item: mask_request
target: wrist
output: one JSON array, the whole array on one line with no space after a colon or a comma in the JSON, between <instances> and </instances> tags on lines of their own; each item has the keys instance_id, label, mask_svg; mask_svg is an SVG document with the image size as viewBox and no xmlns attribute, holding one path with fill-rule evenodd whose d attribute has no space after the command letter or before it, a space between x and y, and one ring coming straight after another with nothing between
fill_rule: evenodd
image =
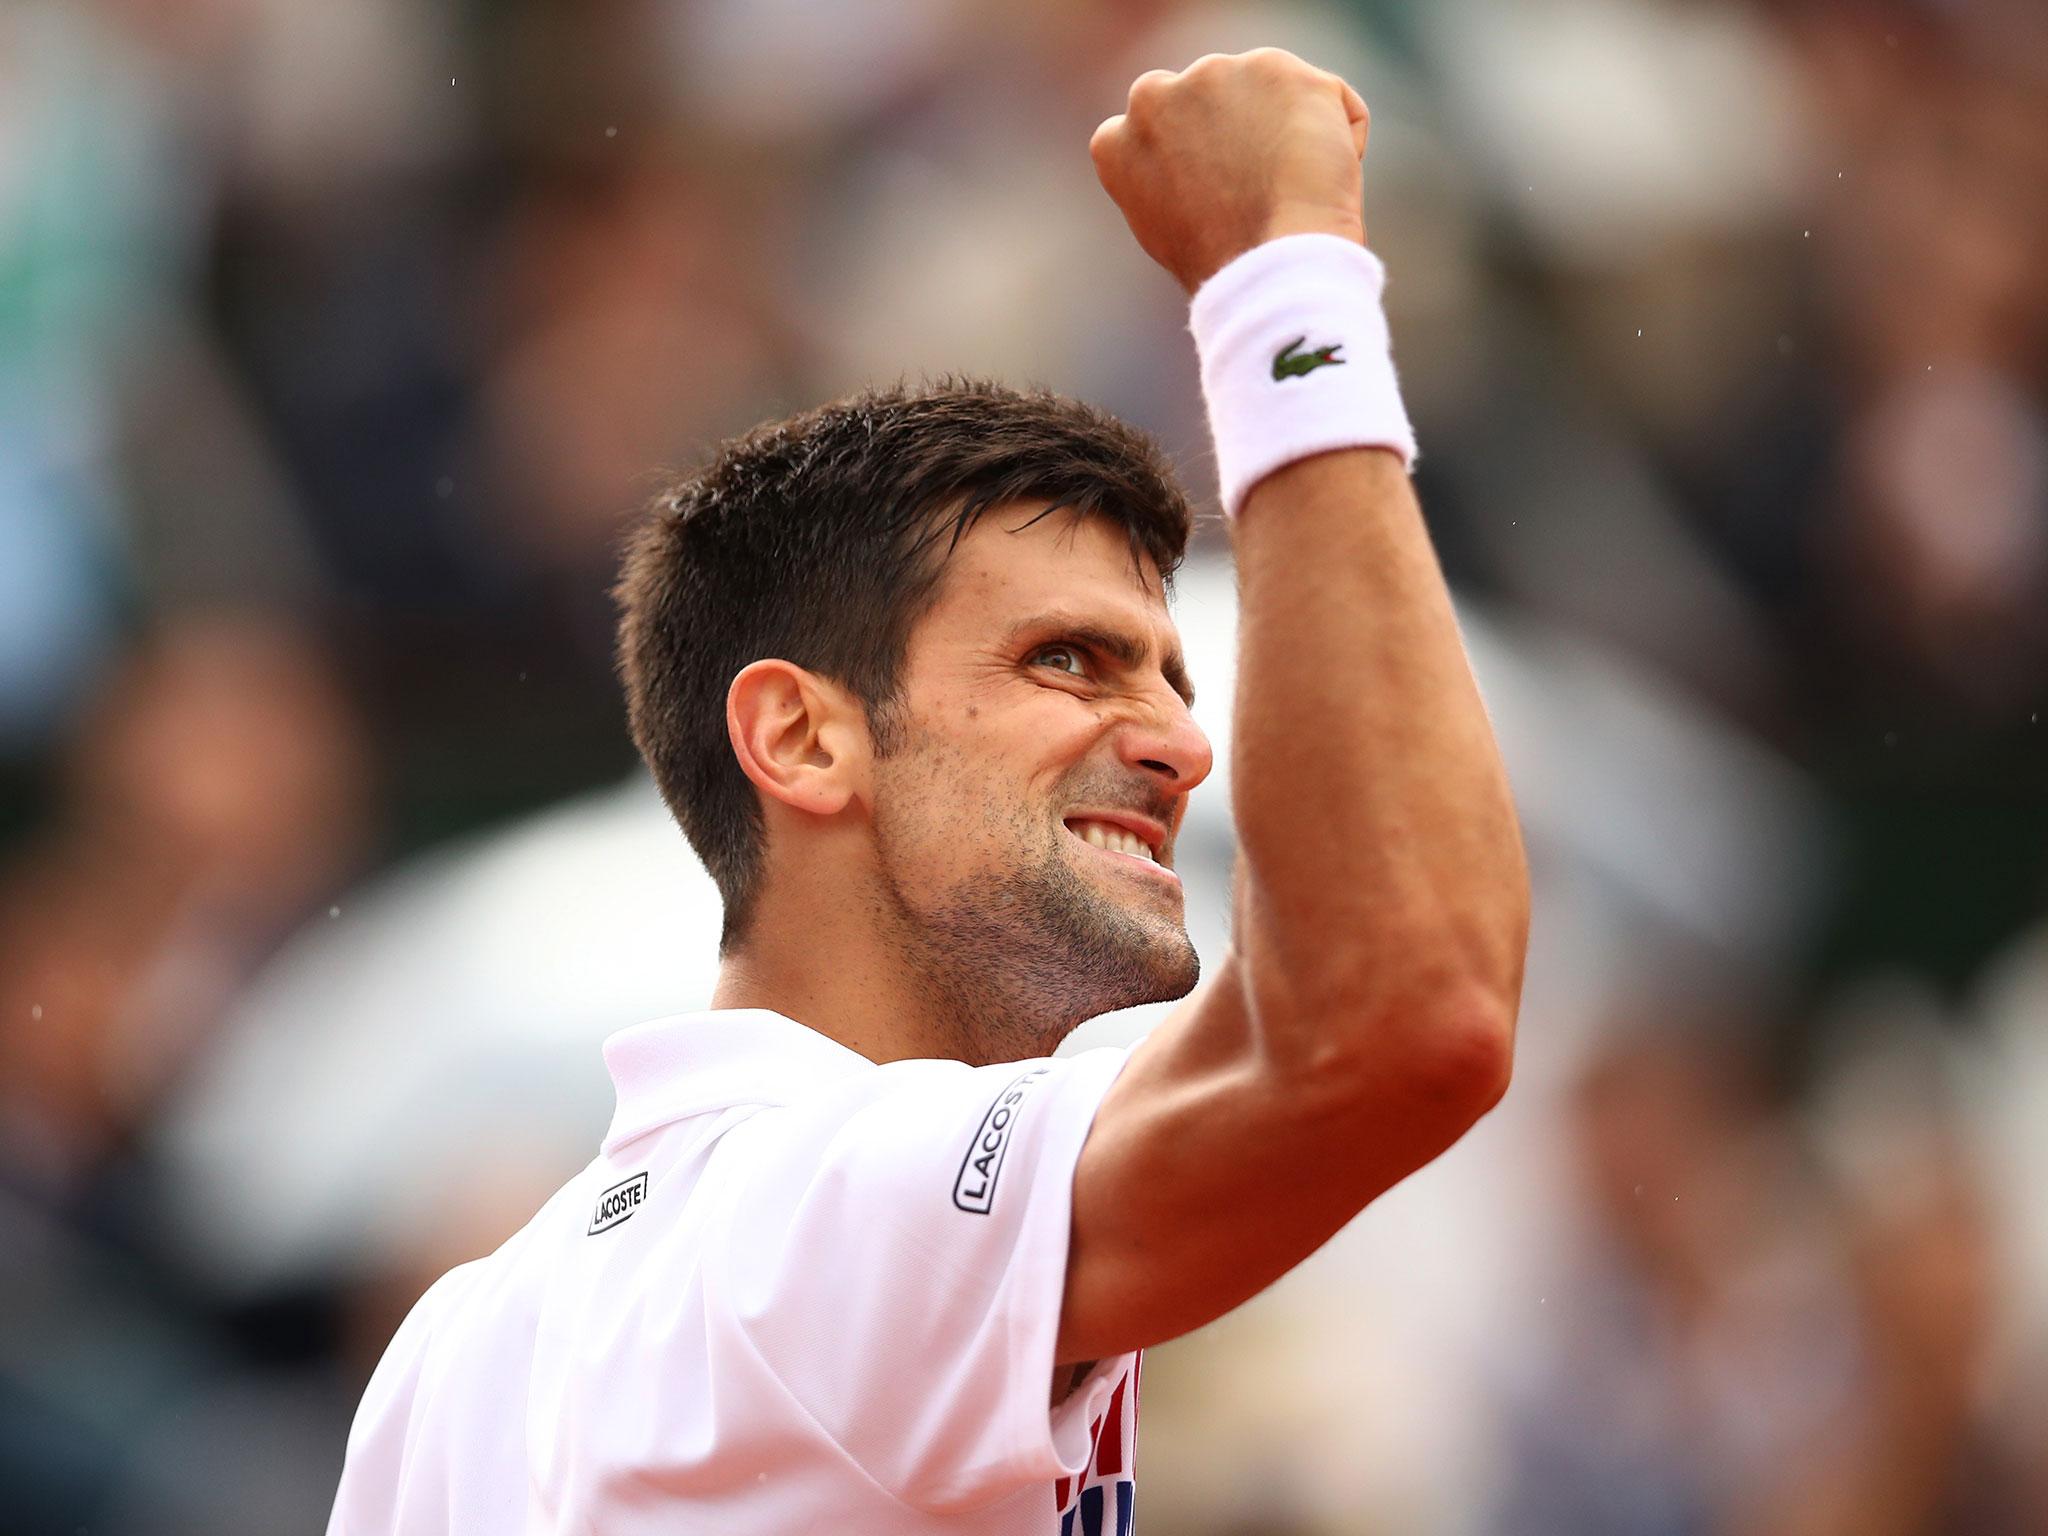
<instances>
[{"instance_id":1,"label":"wrist","mask_svg":"<svg viewBox=\"0 0 2048 1536\"><path fill-rule=\"evenodd\" d=\"M1363 226L1356 216L1305 205L1282 205L1248 239L1240 235L1238 243L1224 246L1220 252L1205 253L1193 266L1179 268L1180 283L1190 298L1224 268L1262 246L1297 234L1327 234L1362 247L1366 244Z\"/></svg>"},{"instance_id":2,"label":"wrist","mask_svg":"<svg viewBox=\"0 0 2048 1536\"><path fill-rule=\"evenodd\" d=\"M1266 223L1259 243L1263 244L1296 234L1328 234L1363 247L1367 243L1362 219L1356 210L1332 209L1323 204L1280 204Z\"/></svg>"},{"instance_id":3,"label":"wrist","mask_svg":"<svg viewBox=\"0 0 2048 1536\"><path fill-rule=\"evenodd\" d=\"M1288 463L1345 447L1386 448L1411 467L1417 448L1399 392L1381 300L1385 268L1355 237L1332 230L1299 231L1248 249L1205 281L1190 302L1190 326L1196 339L1224 510L1234 518L1257 481Z\"/></svg>"}]
</instances>

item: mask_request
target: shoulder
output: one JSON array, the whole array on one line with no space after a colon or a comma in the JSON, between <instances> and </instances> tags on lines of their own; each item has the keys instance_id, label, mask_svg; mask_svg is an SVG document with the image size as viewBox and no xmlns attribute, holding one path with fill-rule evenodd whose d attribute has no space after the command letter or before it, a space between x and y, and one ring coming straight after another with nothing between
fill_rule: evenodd
<instances>
[{"instance_id":1,"label":"shoulder","mask_svg":"<svg viewBox=\"0 0 2048 1536\"><path fill-rule=\"evenodd\" d=\"M1097 1105L1128 1053L1109 1047L1066 1058L1030 1059L977 1067L953 1061L919 1060L888 1064L795 1102L756 1114L729 1134L721 1154L757 1196L772 1203L832 1191L859 1203L885 1204L906 1215L915 1212L989 1214L1001 1190L1036 1177L1017 1172L1022 1164L1070 1172Z\"/></svg>"},{"instance_id":2,"label":"shoulder","mask_svg":"<svg viewBox=\"0 0 2048 1536\"><path fill-rule=\"evenodd\" d=\"M793 1139L814 1144L851 1138L888 1144L923 1143L935 1135L989 1128L1006 1131L1034 1113L1036 1104L1098 1098L1122 1066L1127 1050L1105 1047L1068 1058L1039 1058L976 1066L957 1061L922 1059L889 1063L753 1116L727 1140L741 1146Z\"/></svg>"}]
</instances>

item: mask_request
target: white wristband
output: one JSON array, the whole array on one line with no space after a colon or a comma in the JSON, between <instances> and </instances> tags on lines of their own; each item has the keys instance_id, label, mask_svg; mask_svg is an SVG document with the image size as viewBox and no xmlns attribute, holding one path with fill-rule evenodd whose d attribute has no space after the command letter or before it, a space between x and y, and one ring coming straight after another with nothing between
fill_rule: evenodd
<instances>
[{"instance_id":1,"label":"white wristband","mask_svg":"<svg viewBox=\"0 0 2048 1536\"><path fill-rule=\"evenodd\" d=\"M1239 255L1206 281L1192 299L1190 325L1196 340L1224 510L1234 518L1257 481L1290 462L1334 449L1364 446L1389 448L1411 467L1418 451L1398 389L1381 298L1386 273L1379 259L1363 246L1335 234L1305 233L1279 237Z\"/></svg>"}]
</instances>

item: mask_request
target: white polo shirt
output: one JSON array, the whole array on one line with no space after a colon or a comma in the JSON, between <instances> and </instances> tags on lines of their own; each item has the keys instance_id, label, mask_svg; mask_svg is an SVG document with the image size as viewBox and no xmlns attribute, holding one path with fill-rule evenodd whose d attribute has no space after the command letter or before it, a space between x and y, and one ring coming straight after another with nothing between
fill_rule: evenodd
<instances>
[{"instance_id":1,"label":"white polo shirt","mask_svg":"<svg viewBox=\"0 0 2048 1536\"><path fill-rule=\"evenodd\" d=\"M614 1034L603 1047L619 1102L599 1155L493 1255L450 1271L415 1306L379 1363L354 1423L328 1536L474 1536L573 1532L601 1536L865 1536L1128 1536L1132 1524L1139 1356L1103 1360L1059 1407L1049 1406L1077 1156L1098 1105L1128 1054L1118 1049L977 1068L941 1059L878 1064L775 1012L735 1009L658 1020Z\"/></svg>"}]
</instances>

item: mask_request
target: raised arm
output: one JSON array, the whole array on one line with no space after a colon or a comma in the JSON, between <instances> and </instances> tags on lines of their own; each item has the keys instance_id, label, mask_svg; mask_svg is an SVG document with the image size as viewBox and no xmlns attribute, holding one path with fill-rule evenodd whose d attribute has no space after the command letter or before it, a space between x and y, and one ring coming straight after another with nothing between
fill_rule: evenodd
<instances>
[{"instance_id":1,"label":"raised arm","mask_svg":"<svg viewBox=\"0 0 2048 1536\"><path fill-rule=\"evenodd\" d=\"M1508 1079L1528 920L1527 872L1509 791L1402 458L1383 447L1355 447L1299 458L1255 480L1232 521L1241 603L1232 782L1240 851L1234 947L1216 973L1140 1046L1103 1102L1079 1162L1058 1359L1075 1363L1167 1340L1220 1316L1295 1266L1377 1195L1443 1151L1500 1098ZM1368 126L1365 105L1344 82L1274 49L1141 76L1125 113L1102 124L1091 147L1101 179L1143 247L1192 294L1241 253L1288 234L1313 233L1364 243L1359 166ZM1276 382L1324 340L1276 338Z\"/></svg>"}]
</instances>

